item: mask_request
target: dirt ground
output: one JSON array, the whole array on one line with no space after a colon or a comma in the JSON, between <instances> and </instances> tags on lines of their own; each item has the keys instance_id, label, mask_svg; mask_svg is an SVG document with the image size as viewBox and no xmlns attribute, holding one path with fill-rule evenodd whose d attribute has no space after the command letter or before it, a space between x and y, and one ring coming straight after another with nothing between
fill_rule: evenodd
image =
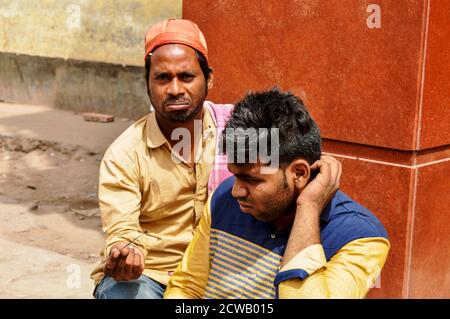
<instances>
[{"instance_id":1,"label":"dirt ground","mask_svg":"<svg viewBox=\"0 0 450 319\"><path fill-rule=\"evenodd\" d=\"M102 149L95 150L78 145L65 145L59 142L50 142L28 137L0 135L0 245L4 250L0 260L0 298L92 298L93 283L89 277L91 270L99 260L99 252L104 243L99 214L97 197L98 169L105 148L109 145L109 140ZM132 122L122 124L119 132Z\"/></svg>"}]
</instances>

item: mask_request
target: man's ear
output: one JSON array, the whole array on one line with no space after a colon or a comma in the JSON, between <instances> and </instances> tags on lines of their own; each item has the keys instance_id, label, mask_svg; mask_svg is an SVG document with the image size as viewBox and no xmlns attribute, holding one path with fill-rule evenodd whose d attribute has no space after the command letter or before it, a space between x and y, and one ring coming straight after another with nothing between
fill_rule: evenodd
<instances>
[{"instance_id":1,"label":"man's ear","mask_svg":"<svg viewBox=\"0 0 450 319\"><path fill-rule=\"evenodd\" d=\"M306 187L306 186L310 179L311 173L310 166L308 162L306 160L302 159L296 159L291 163L290 168L294 182L295 185L298 190L301 190Z\"/></svg>"},{"instance_id":2,"label":"man's ear","mask_svg":"<svg viewBox=\"0 0 450 319\"><path fill-rule=\"evenodd\" d=\"M210 91L213 87L213 78L214 78L213 74L213 70L211 67L210 70L209 76L207 82L208 91L209 89Z\"/></svg>"}]
</instances>

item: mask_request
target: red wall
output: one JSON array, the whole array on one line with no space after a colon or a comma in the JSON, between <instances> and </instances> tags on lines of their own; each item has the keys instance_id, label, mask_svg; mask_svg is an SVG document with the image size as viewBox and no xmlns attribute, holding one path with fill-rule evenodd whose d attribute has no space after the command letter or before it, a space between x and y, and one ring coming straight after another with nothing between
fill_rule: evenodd
<instances>
[{"instance_id":1,"label":"red wall","mask_svg":"<svg viewBox=\"0 0 450 319\"><path fill-rule=\"evenodd\" d=\"M371 290L370 296L387 298L450 297L450 242L447 227L450 223L450 197L446 193L450 188L450 29L447 24L450 1L421 0L399 1L376 0L370 1L350 1L332 0L325 1L311 0L262 1L256 0L183 0L183 17L195 21L203 31L207 40L211 65L214 69L215 81L209 99L218 102L235 102L249 90L261 90L275 85L301 96L321 128L325 151L335 155L342 161L344 168L342 189L374 212L386 226L390 236L392 248L379 282L382 287ZM369 4L378 4L381 10L381 28L369 28L366 21L373 11L367 12Z\"/></svg>"}]
</instances>

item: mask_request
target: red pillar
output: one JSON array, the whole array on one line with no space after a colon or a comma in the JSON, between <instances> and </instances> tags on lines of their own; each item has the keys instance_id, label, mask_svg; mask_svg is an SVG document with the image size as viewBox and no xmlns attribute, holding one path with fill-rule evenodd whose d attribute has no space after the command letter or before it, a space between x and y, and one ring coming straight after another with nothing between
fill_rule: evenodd
<instances>
[{"instance_id":1,"label":"red pillar","mask_svg":"<svg viewBox=\"0 0 450 319\"><path fill-rule=\"evenodd\" d=\"M377 288L371 291L370 296L387 298L394 297L413 298L450 297L450 244L448 228L450 224L450 50L450 29L448 25L449 1L420 0L410 1L346 1L344 6L340 0L319 1L199 0L183 0L183 17L195 21L204 32L207 40L211 65L214 69L215 82L209 98L216 102L235 102L249 90L261 90L275 85L301 96L320 126L324 142L324 151L334 154L342 160L344 168L342 189L375 213L385 225L390 236L392 248Z\"/></svg>"}]
</instances>

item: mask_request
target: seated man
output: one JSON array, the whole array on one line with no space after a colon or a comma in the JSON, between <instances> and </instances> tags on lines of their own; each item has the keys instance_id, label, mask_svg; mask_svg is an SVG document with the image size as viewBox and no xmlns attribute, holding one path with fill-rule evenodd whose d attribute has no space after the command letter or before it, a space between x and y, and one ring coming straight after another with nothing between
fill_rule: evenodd
<instances>
[{"instance_id":1,"label":"seated man","mask_svg":"<svg viewBox=\"0 0 450 319\"><path fill-rule=\"evenodd\" d=\"M228 160L228 169L235 175L224 181L214 192L208 200L198 228L181 262L170 279L164 298L363 298L379 274L385 262L390 246L385 229L378 219L365 208L337 189L341 170L340 163L328 156L321 156L321 140L318 128L300 99L289 93L282 93L277 88L261 93L251 93L237 104L222 134L224 147ZM279 167L270 169L266 154L262 153L261 142L278 133L279 143L266 148L272 155L278 151ZM258 129L256 136L257 144L248 133L243 149L237 144L241 136L235 132L253 129ZM250 154L259 145L257 160L252 160Z\"/></svg>"},{"instance_id":2,"label":"seated man","mask_svg":"<svg viewBox=\"0 0 450 319\"><path fill-rule=\"evenodd\" d=\"M205 100L213 82L212 70L209 66L206 42L200 29L192 21L180 19L168 19L153 25L145 35L145 76L148 94L154 111L133 124L109 147L100 165L99 188L99 198L102 221L106 241L101 253L102 260L91 273L96 285L94 296L99 299L133 299L162 298L169 277L180 261L198 223L209 192L221 181L232 174L222 168L222 157L216 154L217 131L221 131L233 105L221 105Z\"/></svg>"}]
</instances>

